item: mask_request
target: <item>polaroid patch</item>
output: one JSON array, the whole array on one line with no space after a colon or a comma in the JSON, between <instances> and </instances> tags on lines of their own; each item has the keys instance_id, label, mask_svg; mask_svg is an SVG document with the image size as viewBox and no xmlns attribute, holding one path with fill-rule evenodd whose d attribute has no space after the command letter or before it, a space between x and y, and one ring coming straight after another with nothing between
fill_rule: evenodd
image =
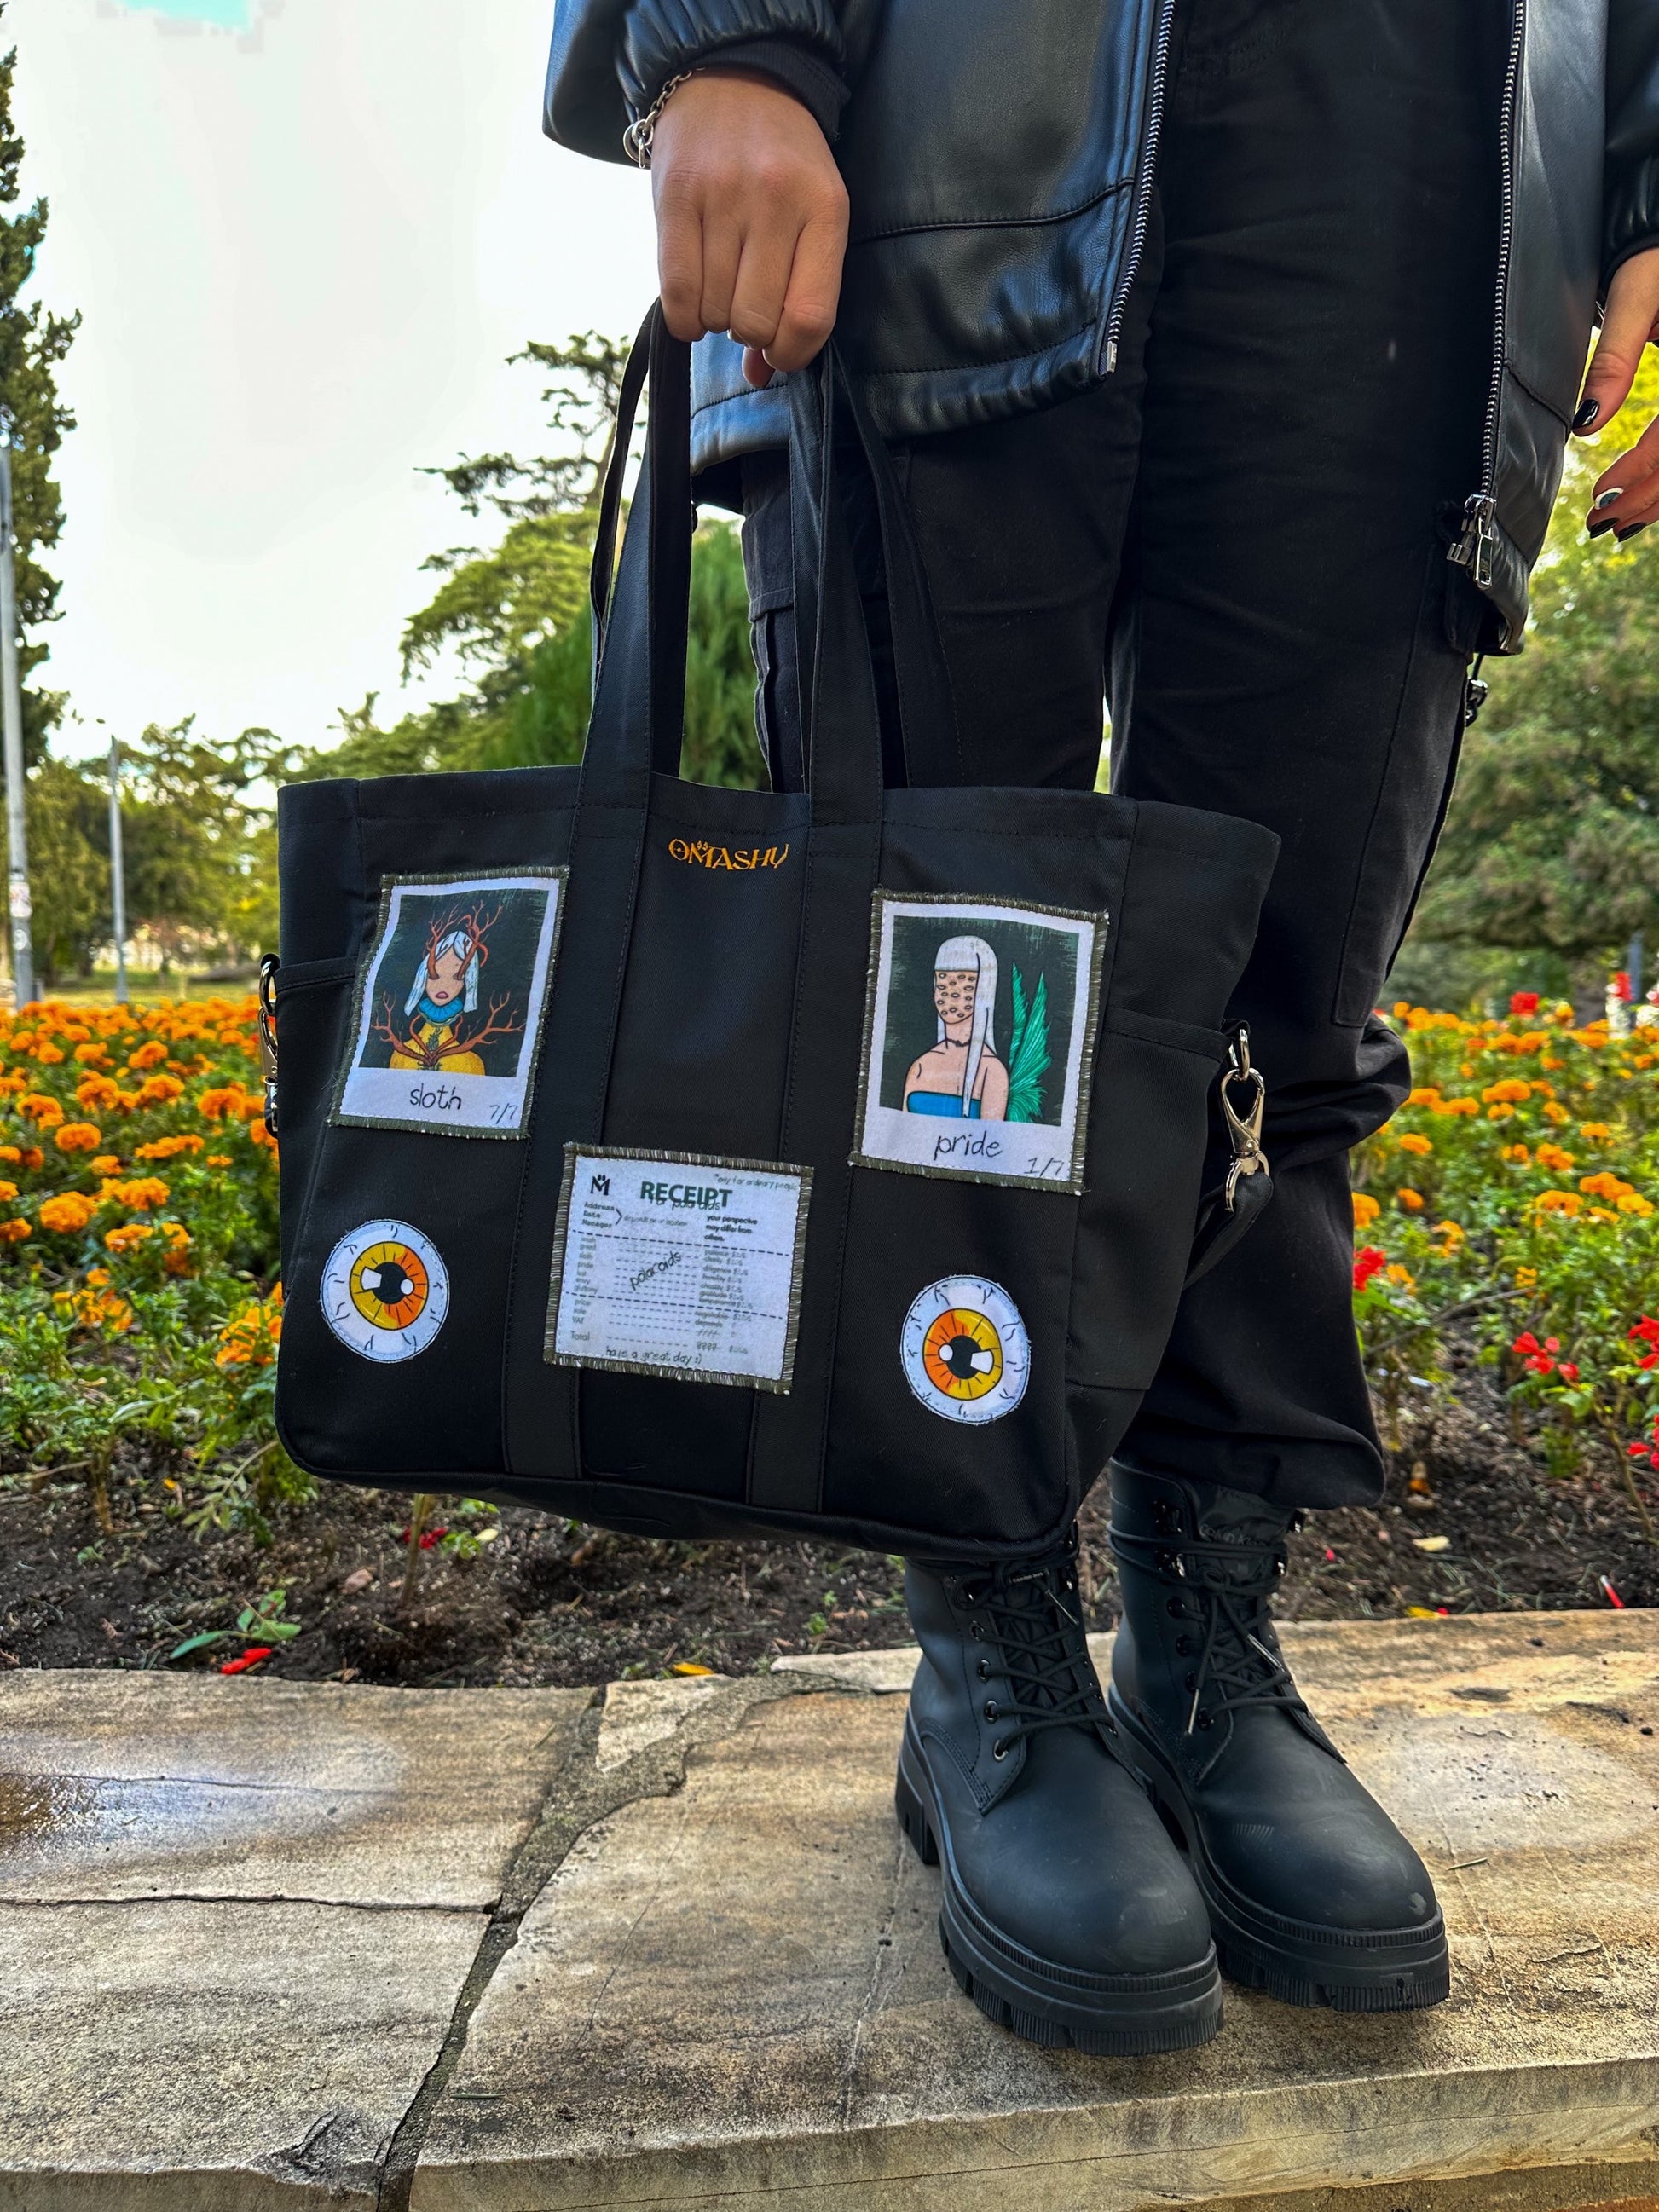
<instances>
[{"instance_id":1,"label":"polaroid patch","mask_svg":"<svg viewBox=\"0 0 1659 2212\"><path fill-rule=\"evenodd\" d=\"M409 1224L392 1218L367 1222L336 1243L324 1270L320 1294L323 1314L332 1333L351 1350L376 1364L395 1364L412 1358L426 1349L441 1330L449 1308L449 1279L446 1265L432 1240Z\"/></svg>"},{"instance_id":2,"label":"polaroid patch","mask_svg":"<svg viewBox=\"0 0 1659 2212\"><path fill-rule=\"evenodd\" d=\"M1030 1352L1028 1332L1014 1301L1000 1285L979 1277L952 1277L929 1285L912 1303L901 1332L901 1360L912 1393L924 1407L943 1419L969 1425L987 1425L1012 1411L1022 1401L1029 1377Z\"/></svg>"},{"instance_id":3,"label":"polaroid patch","mask_svg":"<svg viewBox=\"0 0 1659 2212\"><path fill-rule=\"evenodd\" d=\"M567 871L526 869L506 875L386 878L376 937L358 984L354 1030L331 1119L337 1124L405 1128L475 1137L516 1138L524 1133L556 944Z\"/></svg>"},{"instance_id":4,"label":"polaroid patch","mask_svg":"<svg viewBox=\"0 0 1659 2212\"><path fill-rule=\"evenodd\" d=\"M792 1382L811 1181L810 1170L708 1156L623 1152L572 1145L566 1146L545 1348L548 1361L787 1392Z\"/></svg>"},{"instance_id":5,"label":"polaroid patch","mask_svg":"<svg viewBox=\"0 0 1659 2212\"><path fill-rule=\"evenodd\" d=\"M854 1164L1080 1192L1107 917L1004 901L903 897L876 893Z\"/></svg>"}]
</instances>

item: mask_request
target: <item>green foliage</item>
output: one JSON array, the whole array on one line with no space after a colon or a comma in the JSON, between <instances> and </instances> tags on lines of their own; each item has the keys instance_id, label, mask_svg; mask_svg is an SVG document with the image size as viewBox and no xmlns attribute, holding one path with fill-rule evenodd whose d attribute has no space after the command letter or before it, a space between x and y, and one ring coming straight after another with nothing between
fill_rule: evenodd
<instances>
[{"instance_id":1,"label":"green foliage","mask_svg":"<svg viewBox=\"0 0 1659 2212\"><path fill-rule=\"evenodd\" d=\"M306 775L365 776L576 763L581 757L592 692L588 576L599 488L609 461L626 345L587 333L559 345L532 344L517 357L548 372L544 394L556 451L532 459L492 453L438 471L472 516L489 508L507 525L493 548L453 548L424 564L444 580L428 603L409 620L401 642L404 678L454 655L471 682L462 696L380 726L374 697L341 717L343 743L306 759ZM754 675L740 545L730 523L703 523L694 544L687 670L685 773L696 781L754 788L764 780L753 723Z\"/></svg>"},{"instance_id":2,"label":"green foliage","mask_svg":"<svg viewBox=\"0 0 1659 2212\"><path fill-rule=\"evenodd\" d=\"M16 211L0 214L0 412L11 447L16 578L26 758L31 765L43 756L47 733L61 714L62 696L30 685L28 678L47 657L48 647L37 634L55 617L59 586L40 558L58 544L64 519L52 464L65 434L75 427L74 417L58 397L55 372L72 344L81 318L52 314L38 300L25 308L20 297L35 276L37 259L48 228L49 208L44 198L20 206L24 143L15 128L12 106L16 58L15 49L0 60L0 209Z\"/></svg>"},{"instance_id":3,"label":"green foliage","mask_svg":"<svg viewBox=\"0 0 1659 2212\"><path fill-rule=\"evenodd\" d=\"M1486 665L1492 692L1465 745L1456 795L1407 949L1425 945L1534 950L1569 962L1584 979L1612 965L1634 931L1659 932L1659 568L1650 537L1625 546L1586 538L1581 522L1593 479L1659 404L1659 358L1650 354L1624 416L1603 441L1574 444L1546 550L1536 574L1528 647L1518 659ZM1413 967L1413 988L1439 980Z\"/></svg>"},{"instance_id":4,"label":"green foliage","mask_svg":"<svg viewBox=\"0 0 1659 2212\"><path fill-rule=\"evenodd\" d=\"M1012 1018L1008 1060L1009 1092L1005 1118L1011 1122L1038 1121L1042 1112L1042 1079L1050 1066L1046 974L1039 976L1036 994L1028 1005L1024 979L1017 964L1012 970Z\"/></svg>"},{"instance_id":5,"label":"green foliage","mask_svg":"<svg viewBox=\"0 0 1659 2212\"><path fill-rule=\"evenodd\" d=\"M1402 1389L1441 1375L1439 1343L1450 1323L1468 1328L1521 1407L1543 1416L1555 1466L1572 1466L1587 1449L1627 1471L1632 1456L1659 1468L1659 1322L1651 1318L1659 1304L1659 1028L1610 1037L1605 1022L1575 1029L1570 1006L1478 1023L1403 1007L1395 1012L1410 1032L1418 1088L1389 1127L1356 1152L1356 1310L1369 1373L1396 1428Z\"/></svg>"},{"instance_id":6,"label":"green foliage","mask_svg":"<svg viewBox=\"0 0 1659 2212\"><path fill-rule=\"evenodd\" d=\"M40 978L48 986L65 977L89 973L95 948L109 940L112 925L106 787L75 765L48 757L29 776L27 796L27 833L33 908L32 928L34 958Z\"/></svg>"}]
</instances>

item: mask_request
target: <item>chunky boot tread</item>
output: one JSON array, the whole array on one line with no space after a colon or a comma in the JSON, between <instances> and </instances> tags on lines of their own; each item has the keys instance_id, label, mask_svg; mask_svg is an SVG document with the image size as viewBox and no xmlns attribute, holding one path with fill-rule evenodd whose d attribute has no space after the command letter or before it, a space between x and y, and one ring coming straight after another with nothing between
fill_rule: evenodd
<instances>
[{"instance_id":1,"label":"chunky boot tread","mask_svg":"<svg viewBox=\"0 0 1659 2212\"><path fill-rule=\"evenodd\" d=\"M1000 1931L957 1884L929 1814L925 1759L907 1726L894 1797L901 1829L924 1864L941 1866L945 1890L939 1923L941 1947L953 1978L987 2019L1041 2047L1098 2056L1142 2056L1197 2046L1212 2039L1221 2026L1222 2002L1218 1966L1213 1948L1188 1971L1150 1975L1095 1975L1042 1960Z\"/></svg>"}]
</instances>

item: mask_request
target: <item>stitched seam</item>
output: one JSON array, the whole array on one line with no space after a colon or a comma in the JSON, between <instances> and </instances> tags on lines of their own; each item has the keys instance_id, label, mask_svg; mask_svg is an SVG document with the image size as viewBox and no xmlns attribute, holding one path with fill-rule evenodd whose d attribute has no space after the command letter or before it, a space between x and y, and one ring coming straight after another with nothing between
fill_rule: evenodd
<instances>
[{"instance_id":1,"label":"stitched seam","mask_svg":"<svg viewBox=\"0 0 1659 2212\"><path fill-rule=\"evenodd\" d=\"M885 239L946 232L1040 228L1071 220L1130 189L1134 179L1128 178L1109 183L1073 205L1050 212L1002 216L976 216L895 224L859 234L848 240L848 250Z\"/></svg>"},{"instance_id":2,"label":"stitched seam","mask_svg":"<svg viewBox=\"0 0 1659 2212\"><path fill-rule=\"evenodd\" d=\"M1571 422L1568 416L1538 392L1512 363L1505 358L1504 373L1533 403L1542 408L1565 429L1571 429Z\"/></svg>"}]
</instances>

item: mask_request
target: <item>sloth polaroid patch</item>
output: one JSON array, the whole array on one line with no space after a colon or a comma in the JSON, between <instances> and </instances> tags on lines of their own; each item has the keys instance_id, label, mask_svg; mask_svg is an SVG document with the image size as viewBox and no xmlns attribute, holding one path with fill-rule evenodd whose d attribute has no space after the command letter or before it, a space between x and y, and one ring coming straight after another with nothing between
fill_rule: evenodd
<instances>
[{"instance_id":1,"label":"sloth polaroid patch","mask_svg":"<svg viewBox=\"0 0 1659 2212\"><path fill-rule=\"evenodd\" d=\"M871 963L854 1164L1076 1193L1081 1188L1107 916L1003 901L904 897L878 890L873 904Z\"/></svg>"},{"instance_id":2,"label":"sloth polaroid patch","mask_svg":"<svg viewBox=\"0 0 1659 2212\"><path fill-rule=\"evenodd\" d=\"M941 1418L968 1425L987 1425L1012 1411L1024 1397L1030 1373L1030 1350L1028 1332L1014 1301L1000 1285L977 1276L945 1277L925 1288L911 1304L901 1333L901 1360L912 1393L924 1407Z\"/></svg>"},{"instance_id":3,"label":"sloth polaroid patch","mask_svg":"<svg viewBox=\"0 0 1659 2212\"><path fill-rule=\"evenodd\" d=\"M512 1139L524 1134L556 944L566 870L526 869L503 875L386 878L376 937L360 979L352 1039L331 1119L335 1123Z\"/></svg>"},{"instance_id":4,"label":"sloth polaroid patch","mask_svg":"<svg viewBox=\"0 0 1659 2212\"><path fill-rule=\"evenodd\" d=\"M427 1348L441 1330L449 1308L449 1277L437 1247L420 1231L396 1219L378 1219L364 1224L336 1243L324 1270L320 1294L323 1314L331 1332L353 1352L378 1364L397 1364L414 1358Z\"/></svg>"}]
</instances>

